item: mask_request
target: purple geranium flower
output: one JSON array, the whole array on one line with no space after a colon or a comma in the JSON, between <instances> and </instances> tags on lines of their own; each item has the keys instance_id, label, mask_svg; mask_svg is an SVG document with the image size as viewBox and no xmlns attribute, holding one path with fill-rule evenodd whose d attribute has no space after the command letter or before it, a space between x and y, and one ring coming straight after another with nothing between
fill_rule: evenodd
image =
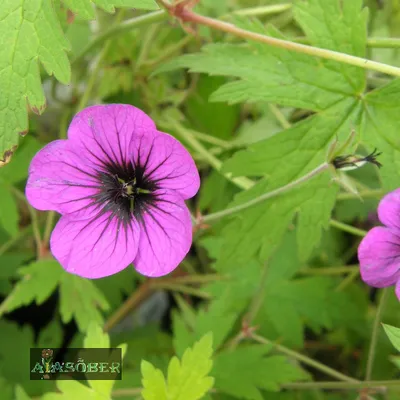
<instances>
[{"instance_id":1,"label":"purple geranium flower","mask_svg":"<svg viewBox=\"0 0 400 400\"><path fill-rule=\"evenodd\" d=\"M375 227L371 229L361 242L358 249L358 256L360 264L361 277L369 285L380 288L389 286L396 285L396 295L400 300L400 188L384 196L380 202L378 209L378 218L386 227Z\"/></svg>"},{"instance_id":2,"label":"purple geranium flower","mask_svg":"<svg viewBox=\"0 0 400 400\"><path fill-rule=\"evenodd\" d=\"M67 271L88 278L100 278L117 273L133 262L137 271L144 275L154 277L165 275L175 269L189 251L192 241L192 226L189 212L184 201L197 193L200 182L199 175L192 157L178 141L170 135L157 131L155 124L144 112L130 105L115 104L89 107L75 115L68 131L68 140L57 140L45 146L32 160L26 190L27 199L38 210L53 210L63 214L51 235L50 248L54 256Z\"/></svg>"}]
</instances>

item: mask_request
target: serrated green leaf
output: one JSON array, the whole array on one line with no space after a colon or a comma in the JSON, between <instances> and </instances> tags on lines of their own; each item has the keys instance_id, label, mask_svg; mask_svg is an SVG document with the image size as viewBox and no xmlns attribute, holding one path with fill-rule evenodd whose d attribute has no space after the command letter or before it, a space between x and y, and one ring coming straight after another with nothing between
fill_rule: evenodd
<instances>
[{"instance_id":1,"label":"serrated green leaf","mask_svg":"<svg viewBox=\"0 0 400 400\"><path fill-rule=\"evenodd\" d=\"M84 342L84 348L107 348L110 346L110 342L108 334L104 332L101 326L93 321L91 321L88 326L85 337Z\"/></svg>"},{"instance_id":2,"label":"serrated green leaf","mask_svg":"<svg viewBox=\"0 0 400 400\"><path fill-rule=\"evenodd\" d=\"M323 112L305 120L269 139L250 146L248 150L238 152L223 165L223 171L231 173L235 176L254 176L267 175L268 178L260 181L252 188L236 196L231 206L240 204L299 178L325 161L329 145L336 135L342 143L348 136L353 125L357 122L360 108L356 101L347 99ZM262 260L267 259L279 244L287 227L297 212L305 212L305 217L299 220L298 244L303 259L307 258L320 236L320 229L327 226L338 188L332 183L330 173L325 171L322 175L315 177L297 189L245 210L240 214L240 218L233 218L222 231L225 242L218 262L229 266L232 262L241 263L260 254ZM311 227L316 231L309 235ZM312 208L315 214L310 216Z\"/></svg>"},{"instance_id":3,"label":"serrated green leaf","mask_svg":"<svg viewBox=\"0 0 400 400\"><path fill-rule=\"evenodd\" d=\"M339 100L344 95L336 91L333 87L329 88L338 78L337 74L330 76L320 72L320 66L315 59L287 51L287 52L265 46L263 53L259 54L252 48L223 43L217 43L204 46L201 53L182 56L162 66L157 72L163 72L185 67L191 72L201 72L213 75L230 75L242 79L224 85L211 96L210 101L226 101L233 103L248 101L272 101L284 105L315 110L325 109Z\"/></svg>"},{"instance_id":4,"label":"serrated green leaf","mask_svg":"<svg viewBox=\"0 0 400 400\"><path fill-rule=\"evenodd\" d=\"M194 344L193 348L188 348L183 355L181 363L176 356L171 361L168 368L168 393L170 397L175 400L196 400L201 399L204 394L213 386L214 379L207 376L212 367L211 357L213 352L212 345L212 334L208 333L196 343Z\"/></svg>"},{"instance_id":5,"label":"serrated green leaf","mask_svg":"<svg viewBox=\"0 0 400 400\"><path fill-rule=\"evenodd\" d=\"M167 388L164 376L160 370L155 368L152 364L142 359L141 365L142 381L143 388L142 393L144 400L168 400L167 393Z\"/></svg>"},{"instance_id":6,"label":"serrated green leaf","mask_svg":"<svg viewBox=\"0 0 400 400\"><path fill-rule=\"evenodd\" d=\"M370 144L371 148L376 147L381 151L380 160L382 164L389 167L380 169L380 174L383 186L388 190L392 190L398 187L398 183L400 180L400 145L398 141L398 133L400 128L400 124L398 116L400 111L400 97L399 93L400 87L400 79L397 79L386 85L365 95L364 111L362 124L363 142Z\"/></svg>"},{"instance_id":7,"label":"serrated green leaf","mask_svg":"<svg viewBox=\"0 0 400 400\"><path fill-rule=\"evenodd\" d=\"M221 296L218 300L212 301L210 305L205 309L200 309L196 315L194 326L190 327L186 326L180 319L179 315L175 315L175 319L178 319L174 325L175 328L174 333L174 347L178 356L182 355L185 349L190 346L206 334L211 331L213 332L213 344L216 349L222 344L232 329L239 314L231 309L227 309L227 302L225 296Z\"/></svg>"},{"instance_id":8,"label":"serrated green leaf","mask_svg":"<svg viewBox=\"0 0 400 400\"><path fill-rule=\"evenodd\" d=\"M400 351L400 328L397 328L393 326L386 324L382 324L385 331L388 337L395 348L399 351Z\"/></svg>"},{"instance_id":9,"label":"serrated green leaf","mask_svg":"<svg viewBox=\"0 0 400 400\"><path fill-rule=\"evenodd\" d=\"M86 335L84 341L84 348L110 348L110 342L109 335L103 331L103 327L93 321L91 321L87 329ZM100 394L105 398L109 398L111 394L112 389L116 381L108 380L88 380L89 384L94 391L98 394ZM124 345L117 346L121 348L122 360L128 347L124 344Z\"/></svg>"},{"instance_id":10,"label":"serrated green leaf","mask_svg":"<svg viewBox=\"0 0 400 400\"><path fill-rule=\"evenodd\" d=\"M78 276L66 273L62 277L60 283L60 312L62 320L65 323L69 322L73 318L74 318L81 332L85 332L92 321L101 325L104 321L101 311L107 310L109 306L104 296L91 280L85 279Z\"/></svg>"},{"instance_id":11,"label":"serrated green leaf","mask_svg":"<svg viewBox=\"0 0 400 400\"><path fill-rule=\"evenodd\" d=\"M280 384L307 379L307 374L298 367L290 362L283 356L275 356L265 357L269 349L265 346L253 345L236 348L235 351L225 351L218 354L215 358L212 373L215 377L215 386L218 390L229 394L239 399L260 400L264 398L259 390L262 389L269 391L278 391Z\"/></svg>"},{"instance_id":12,"label":"serrated green leaf","mask_svg":"<svg viewBox=\"0 0 400 400\"><path fill-rule=\"evenodd\" d=\"M315 46L348 54L352 54L359 57L364 57L365 53L367 33L367 23L368 11L366 8L362 10L362 0L345 1L333 0L296 0L294 6L294 15L311 42ZM365 82L365 73L362 69L343 63L329 61L325 62L326 68L336 71L342 75L351 86L355 93L360 93L364 90Z\"/></svg>"},{"instance_id":13,"label":"serrated green leaf","mask_svg":"<svg viewBox=\"0 0 400 400\"><path fill-rule=\"evenodd\" d=\"M45 107L45 99L40 84L38 60L42 63L49 74L54 74L57 79L64 83L68 82L70 78L70 68L66 54L69 45L64 37L50 0L32 0L28 2L23 0L7 0L2 2L2 6L0 10L0 36L2 40L0 47L0 85L2 93L0 104L0 160L4 158L3 154L8 150L13 150L18 143L18 133L26 133L28 128L27 113L27 99L31 108L37 113L41 113Z\"/></svg>"},{"instance_id":14,"label":"serrated green leaf","mask_svg":"<svg viewBox=\"0 0 400 400\"><path fill-rule=\"evenodd\" d=\"M0 226L13 238L18 232L18 226L19 216L16 201L9 188L0 182L0 194L1 192L0 201Z\"/></svg>"},{"instance_id":15,"label":"serrated green leaf","mask_svg":"<svg viewBox=\"0 0 400 400\"><path fill-rule=\"evenodd\" d=\"M194 344L193 348L187 348L183 355L181 363L177 357L173 357L169 363L167 383L166 382L163 373L148 362L143 360L141 364L143 390L142 395L145 400L197 400L202 398L212 386L214 382L213 378L207 376L212 367L211 357L213 352L212 347L212 334L210 332Z\"/></svg>"},{"instance_id":16,"label":"serrated green leaf","mask_svg":"<svg viewBox=\"0 0 400 400\"><path fill-rule=\"evenodd\" d=\"M14 289L4 302L0 305L0 315L12 311L21 306L30 304L34 301L39 305L43 303L51 294L56 288L63 272L59 264L54 260L41 260L33 263L26 267L22 267L19 271L22 276L21 280L15 285Z\"/></svg>"},{"instance_id":17,"label":"serrated green leaf","mask_svg":"<svg viewBox=\"0 0 400 400\"><path fill-rule=\"evenodd\" d=\"M49 75L53 74L61 83L68 83L71 75L70 65L66 53L70 48L69 44L63 33L51 0L4 0L0 12L0 36L2 40L0 44L0 86L2 94L0 102L0 166L8 163L18 144L18 133L25 134L28 130L27 103L35 113L42 113L46 105L45 99L41 84L38 61L41 62ZM159 8L155 0L93 0L93 2L108 12L113 12L115 7L125 7L155 10ZM93 5L91 0L65 0L64 4L83 18L90 18L94 17Z\"/></svg>"}]
</instances>

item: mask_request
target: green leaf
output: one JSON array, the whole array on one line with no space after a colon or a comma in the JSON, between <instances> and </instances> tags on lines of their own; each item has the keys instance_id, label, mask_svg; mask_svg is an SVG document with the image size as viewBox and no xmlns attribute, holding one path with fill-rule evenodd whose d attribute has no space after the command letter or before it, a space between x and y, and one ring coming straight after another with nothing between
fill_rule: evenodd
<instances>
[{"instance_id":1,"label":"green leaf","mask_svg":"<svg viewBox=\"0 0 400 400\"><path fill-rule=\"evenodd\" d=\"M399 93L400 87L400 79L397 79L386 85L365 95L365 111L363 115L362 128L364 142L371 144L371 148L376 147L382 152L380 160L386 168L381 168L380 173L383 186L388 190L392 190L399 187L398 183L400 179L400 146L397 133L400 128L400 122L398 117L400 110L400 97Z\"/></svg>"},{"instance_id":2,"label":"green leaf","mask_svg":"<svg viewBox=\"0 0 400 400\"><path fill-rule=\"evenodd\" d=\"M167 393L167 387L163 373L158 369L157 369L150 363L144 360L143 360L141 364L142 380L143 389L142 394L144 400L168 400Z\"/></svg>"},{"instance_id":3,"label":"green leaf","mask_svg":"<svg viewBox=\"0 0 400 400\"><path fill-rule=\"evenodd\" d=\"M41 329L36 345L37 347L50 348L57 348L61 347L63 339L63 331L60 323L57 319L53 319L45 328Z\"/></svg>"},{"instance_id":4,"label":"green leaf","mask_svg":"<svg viewBox=\"0 0 400 400\"><path fill-rule=\"evenodd\" d=\"M0 49L0 85L2 92L0 107L0 160L5 158L3 154L7 151L13 152L18 142L17 133L26 133L28 128L27 113L27 99L32 110L39 114L45 109L45 99L40 83L38 60L40 60L49 74L54 74L57 79L64 83L68 82L70 78L70 69L66 53L69 47L68 43L64 37L50 0L34 0L27 2L23 0L9 0L2 3L0 14L0 37L4 38Z\"/></svg>"},{"instance_id":5,"label":"green leaf","mask_svg":"<svg viewBox=\"0 0 400 400\"><path fill-rule=\"evenodd\" d=\"M212 367L211 357L213 352L212 345L212 334L208 332L201 340L194 344L193 348L188 348L183 355L181 363L177 357L172 358L168 368L168 393L173 399L180 400L194 400L201 399L204 394L213 386L214 379L207 376Z\"/></svg>"},{"instance_id":6,"label":"green leaf","mask_svg":"<svg viewBox=\"0 0 400 400\"><path fill-rule=\"evenodd\" d=\"M84 348L106 348L110 347L110 342L108 334L104 332L101 326L93 321L91 321L88 326L85 337L84 342Z\"/></svg>"},{"instance_id":7,"label":"green leaf","mask_svg":"<svg viewBox=\"0 0 400 400\"><path fill-rule=\"evenodd\" d=\"M226 104L214 104L209 102L209 96L220 86L227 81L221 77L210 77L202 75L196 85L196 89L185 102L186 114L193 128L219 138L226 139L230 138L239 119L239 106L229 106Z\"/></svg>"},{"instance_id":8,"label":"green leaf","mask_svg":"<svg viewBox=\"0 0 400 400\"><path fill-rule=\"evenodd\" d=\"M70 48L69 44L63 33L51 0L7 0L2 2L0 13L0 36L3 40L0 49L0 85L2 93L0 104L0 165L7 163L18 145L18 133L24 134L28 131L27 102L35 113L41 114L45 108L46 103L41 84L38 61L41 62L49 75L53 74L59 81L65 84L69 82L71 75L70 65L66 53ZM154 0L93 0L93 2L108 12L113 12L115 7L125 7L155 10L158 6ZM65 0L64 4L83 18L94 18L94 12L91 0Z\"/></svg>"},{"instance_id":9,"label":"green leaf","mask_svg":"<svg viewBox=\"0 0 400 400\"><path fill-rule=\"evenodd\" d=\"M103 327L93 321L91 321L87 329L86 335L84 341L84 348L110 348L110 342L109 335L103 331ZM96 393L102 394L104 398L108 398L111 394L112 389L116 381L108 380L88 380L89 384ZM126 352L127 346L125 345L120 345L121 350L123 359Z\"/></svg>"},{"instance_id":10,"label":"green leaf","mask_svg":"<svg viewBox=\"0 0 400 400\"><path fill-rule=\"evenodd\" d=\"M0 194L1 192L0 201L0 224L7 233L12 237L16 236L18 232L18 227L19 217L17 205L14 197L8 187L0 182Z\"/></svg>"},{"instance_id":11,"label":"green leaf","mask_svg":"<svg viewBox=\"0 0 400 400\"><path fill-rule=\"evenodd\" d=\"M4 377L9 383L20 383L26 384L29 380L29 373L26 372L28 367L25 369L20 368L22 365L29 366L29 360L30 356L29 351L29 347L34 347L33 342L34 339L32 329L26 325L19 327L17 324L2 320L0 323L0 329L2 337L2 344L0 348L0 375Z\"/></svg>"},{"instance_id":12,"label":"green leaf","mask_svg":"<svg viewBox=\"0 0 400 400\"><path fill-rule=\"evenodd\" d=\"M23 388L19 385L17 385L15 389L15 396L16 400L31 400L31 399L26 393Z\"/></svg>"},{"instance_id":13,"label":"green leaf","mask_svg":"<svg viewBox=\"0 0 400 400\"><path fill-rule=\"evenodd\" d=\"M361 57L365 56L368 11L366 8L361 11L363 0L346 1L344 2L337 0L296 0L294 8L294 15L313 45L319 47ZM325 62L325 67L340 73L356 92L360 93L364 90L365 82L365 74L362 69L342 63L329 61Z\"/></svg>"},{"instance_id":14,"label":"green leaf","mask_svg":"<svg viewBox=\"0 0 400 400\"><path fill-rule=\"evenodd\" d=\"M142 380L143 388L142 395L145 400L161 400L165 399L178 400L197 400L202 398L213 385L214 379L207 376L212 367L212 363L211 359L212 353L212 335L208 332L201 340L194 344L193 348L188 348L183 355L181 363L177 357L173 357L169 362L167 384L161 371L155 368L149 363L143 360L141 366L143 379Z\"/></svg>"},{"instance_id":15,"label":"green leaf","mask_svg":"<svg viewBox=\"0 0 400 400\"><path fill-rule=\"evenodd\" d=\"M238 313L228 309L227 295L225 295L216 300L212 301L209 306L204 309L200 309L197 313L195 318L194 325L190 327L186 325L180 320L180 316L177 314L174 315L174 337L173 341L176 352L179 356L183 354L186 347L193 345L194 342L202 337L207 333L211 331L213 332L213 340L214 348L217 349L224 341L231 331L238 317Z\"/></svg>"},{"instance_id":16,"label":"green leaf","mask_svg":"<svg viewBox=\"0 0 400 400\"><path fill-rule=\"evenodd\" d=\"M74 318L81 332L85 332L88 328L91 322L93 321L99 324L103 323L104 319L100 311L104 311L108 310L109 306L104 296L91 280L67 273L64 273L60 283L60 312L63 323L67 323L73 318Z\"/></svg>"},{"instance_id":17,"label":"green leaf","mask_svg":"<svg viewBox=\"0 0 400 400\"><path fill-rule=\"evenodd\" d=\"M269 139L250 146L248 150L238 152L223 165L223 171L231 173L235 176L254 176L267 175L268 177L259 181L254 187L237 195L230 206L239 205L301 177L324 162L329 145L336 135L342 143L348 136L353 124L357 121L360 109L359 105L353 99L346 99L323 113L315 115ZM267 259L280 243L283 235L296 213L305 215L299 219L298 242L302 259L306 259L320 238L320 230L327 227L338 188L332 181L328 171L293 190L247 209L242 212L223 228L222 233L224 240L222 251L217 263L227 266L235 262L244 263L248 259L258 256L263 260Z\"/></svg>"},{"instance_id":18,"label":"green leaf","mask_svg":"<svg viewBox=\"0 0 400 400\"><path fill-rule=\"evenodd\" d=\"M147 10L155 10L159 9L157 3L153 0L64 0L65 5L75 13L76 13L81 17L87 19L93 19L95 16L93 5L92 2L103 9L108 12L114 12L116 7L121 7L142 9Z\"/></svg>"},{"instance_id":19,"label":"green leaf","mask_svg":"<svg viewBox=\"0 0 400 400\"><path fill-rule=\"evenodd\" d=\"M264 398L259 390L262 389L269 391L278 391L280 384L308 379L308 375L298 367L288 361L288 359L282 356L274 356L266 357L266 354L269 350L267 346L253 345L236 348L234 351L225 351L218 354L215 358L212 373L215 377L215 386L217 390L227 393L239 399L260 400Z\"/></svg>"},{"instance_id":20,"label":"green leaf","mask_svg":"<svg viewBox=\"0 0 400 400\"><path fill-rule=\"evenodd\" d=\"M57 261L51 259L36 261L28 266L20 268L19 272L22 276L21 280L17 282L14 289L6 299L0 306L0 315L20 307L34 302L39 305L43 303L54 291L59 285L60 293L60 312L63 323L67 323L74 317L80 331L84 332L88 327L91 320L100 324L103 322L103 317L99 310L105 311L110 307L101 292L92 281L71 274L64 271Z\"/></svg>"},{"instance_id":21,"label":"green leaf","mask_svg":"<svg viewBox=\"0 0 400 400\"><path fill-rule=\"evenodd\" d=\"M34 155L40 150L42 146L35 138L31 136L27 136L22 142L18 149L18 151L13 158L13 163L6 165L0 169L0 182L3 181L10 184L14 184L26 179L28 173L29 165Z\"/></svg>"},{"instance_id":22,"label":"green leaf","mask_svg":"<svg viewBox=\"0 0 400 400\"><path fill-rule=\"evenodd\" d=\"M397 328L393 326L385 324L382 324L385 331L388 337L395 348L399 351L400 351L400 328Z\"/></svg>"},{"instance_id":23,"label":"green leaf","mask_svg":"<svg viewBox=\"0 0 400 400\"><path fill-rule=\"evenodd\" d=\"M54 260L42 260L31 263L29 266L20 268L19 272L22 277L17 283L11 293L1 305L0 308L0 316L6 312L10 312L20 307L34 302L38 305L42 304L54 291L57 287L59 281L63 271L58 263Z\"/></svg>"}]
</instances>

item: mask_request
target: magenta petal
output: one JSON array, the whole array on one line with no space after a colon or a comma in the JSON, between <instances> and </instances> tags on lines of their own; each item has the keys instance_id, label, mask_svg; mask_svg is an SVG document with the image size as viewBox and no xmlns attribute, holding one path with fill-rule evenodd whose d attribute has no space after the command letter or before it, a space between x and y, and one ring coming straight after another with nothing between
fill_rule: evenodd
<instances>
[{"instance_id":1,"label":"magenta petal","mask_svg":"<svg viewBox=\"0 0 400 400\"><path fill-rule=\"evenodd\" d=\"M360 270L362 279L368 284L375 287L385 287L395 284L400 278L400 237L387 228L381 227L375 227L368 232L361 242L358 249L358 257L360 264Z\"/></svg>"},{"instance_id":2,"label":"magenta petal","mask_svg":"<svg viewBox=\"0 0 400 400\"><path fill-rule=\"evenodd\" d=\"M139 229L137 224L132 222L126 227L116 218L110 218L110 213L101 214L96 218L92 218L93 212L86 211L62 216L52 234L50 243L51 251L66 271L90 279L100 278L114 274L126 268L134 259L137 253L139 238Z\"/></svg>"},{"instance_id":3,"label":"magenta petal","mask_svg":"<svg viewBox=\"0 0 400 400\"><path fill-rule=\"evenodd\" d=\"M400 189L391 192L386 195L380 202L378 208L378 214L380 221L384 224L389 227L398 230L400 233Z\"/></svg>"},{"instance_id":4,"label":"magenta petal","mask_svg":"<svg viewBox=\"0 0 400 400\"><path fill-rule=\"evenodd\" d=\"M200 179L199 174L193 159L188 151L184 148L182 144L173 137L165 133L155 131L141 137L140 140L132 142L131 152L134 156L133 162L145 165L146 175L150 180L156 182L161 189L173 190L179 193L185 199L193 197L199 189L200 183Z\"/></svg>"},{"instance_id":5,"label":"magenta petal","mask_svg":"<svg viewBox=\"0 0 400 400\"><path fill-rule=\"evenodd\" d=\"M91 198L97 191L99 186L92 168L85 159L85 157L76 153L69 142L65 140L58 140L48 144L36 154L31 163L29 171L29 176L26 188L26 196L30 204L34 207L40 210L53 210L62 213L70 213L81 209L91 203Z\"/></svg>"},{"instance_id":6,"label":"magenta petal","mask_svg":"<svg viewBox=\"0 0 400 400\"><path fill-rule=\"evenodd\" d=\"M156 129L155 125L151 118L141 110L130 105L120 104L112 104L108 105L100 105L89 107L78 113L74 118L68 130L68 138L72 141L80 144L94 163L98 164L103 161L120 164L124 161L130 159L130 143L142 135L148 134Z\"/></svg>"},{"instance_id":7,"label":"magenta petal","mask_svg":"<svg viewBox=\"0 0 400 400\"><path fill-rule=\"evenodd\" d=\"M399 279L396 284L395 289L395 293L399 301L400 301L400 279Z\"/></svg>"},{"instance_id":8,"label":"magenta petal","mask_svg":"<svg viewBox=\"0 0 400 400\"><path fill-rule=\"evenodd\" d=\"M183 200L179 195L171 193L164 193L154 206L144 213L139 244L139 249L136 257L134 261L134 265L137 271L146 276L155 277L166 275L176 268L186 255L190 249L192 241L192 226L189 212Z\"/></svg>"}]
</instances>

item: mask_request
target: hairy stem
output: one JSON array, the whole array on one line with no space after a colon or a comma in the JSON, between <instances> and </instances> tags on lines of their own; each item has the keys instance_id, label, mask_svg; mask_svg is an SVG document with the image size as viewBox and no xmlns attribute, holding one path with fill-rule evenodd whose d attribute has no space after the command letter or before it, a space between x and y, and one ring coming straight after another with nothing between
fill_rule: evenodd
<instances>
[{"instance_id":1,"label":"hairy stem","mask_svg":"<svg viewBox=\"0 0 400 400\"><path fill-rule=\"evenodd\" d=\"M329 381L309 382L289 383L281 385L281 388L287 389L302 390L316 389L337 390L355 390L368 388L375 389L379 391L385 391L389 387L400 387L400 380L389 380L387 381L371 381L349 382L331 382Z\"/></svg>"},{"instance_id":2,"label":"hairy stem","mask_svg":"<svg viewBox=\"0 0 400 400\"><path fill-rule=\"evenodd\" d=\"M269 199L280 195L289 191L306 182L329 168L330 164L325 162L316 168L305 175L281 187L266 193L247 202L221 211L204 216L201 220L205 223L213 222L222 218L239 212L243 210L265 201Z\"/></svg>"},{"instance_id":3,"label":"hairy stem","mask_svg":"<svg viewBox=\"0 0 400 400\"><path fill-rule=\"evenodd\" d=\"M342 63L359 67L363 69L372 70L394 76L400 76L400 68L395 67L385 64L339 52L306 45L264 35L236 27L235 25L201 15L194 12L187 7L172 6L163 0L160 2L168 9L171 14L185 22L206 26L221 31L228 33L241 38L264 43L268 45L293 51L300 53L325 59L337 61Z\"/></svg>"},{"instance_id":4,"label":"hairy stem","mask_svg":"<svg viewBox=\"0 0 400 400\"><path fill-rule=\"evenodd\" d=\"M329 367L317 361L299 353L288 348L284 346L273 342L261 336L257 335L253 333L251 336L252 339L260 343L264 344L271 345L278 351L284 354L320 371L339 380L347 382L359 383L359 381Z\"/></svg>"}]
</instances>

